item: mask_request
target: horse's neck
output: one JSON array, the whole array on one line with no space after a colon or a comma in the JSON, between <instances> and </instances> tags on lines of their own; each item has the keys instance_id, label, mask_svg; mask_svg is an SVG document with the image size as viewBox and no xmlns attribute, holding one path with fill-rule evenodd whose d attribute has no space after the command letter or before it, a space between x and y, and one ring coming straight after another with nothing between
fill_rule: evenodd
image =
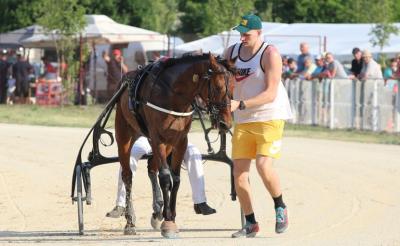
<instances>
[{"instance_id":1,"label":"horse's neck","mask_svg":"<svg viewBox=\"0 0 400 246\"><path fill-rule=\"evenodd\" d=\"M208 65L208 61L207 60L203 61L196 61L189 64L185 64L186 66L182 71L175 79L171 87L180 89L185 88L186 92L190 92L190 97L193 98L199 94L205 82L203 77L207 72ZM177 68L175 75L180 73L177 72L182 68ZM187 77L180 77L185 76Z\"/></svg>"}]
</instances>

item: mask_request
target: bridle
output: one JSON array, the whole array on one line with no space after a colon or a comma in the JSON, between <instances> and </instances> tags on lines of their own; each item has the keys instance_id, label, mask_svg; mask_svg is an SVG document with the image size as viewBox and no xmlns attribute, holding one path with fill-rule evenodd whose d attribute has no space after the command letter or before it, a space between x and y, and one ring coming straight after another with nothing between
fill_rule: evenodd
<instances>
[{"instance_id":1,"label":"bridle","mask_svg":"<svg viewBox=\"0 0 400 246\"><path fill-rule=\"evenodd\" d=\"M227 123L223 121L220 115L220 111L230 106L230 102L231 96L229 90L229 77L232 73L226 69L221 63L217 63L224 68L221 68L217 71L213 71L212 69L208 69L205 75L203 75L203 79L206 81L208 88L208 94L206 102L206 110L210 117L211 121L217 123L221 123L227 126ZM224 76L225 94L223 95L224 101L215 100L218 95L215 86L212 86L212 79L213 75L217 75L218 74L223 74Z\"/></svg>"}]
</instances>

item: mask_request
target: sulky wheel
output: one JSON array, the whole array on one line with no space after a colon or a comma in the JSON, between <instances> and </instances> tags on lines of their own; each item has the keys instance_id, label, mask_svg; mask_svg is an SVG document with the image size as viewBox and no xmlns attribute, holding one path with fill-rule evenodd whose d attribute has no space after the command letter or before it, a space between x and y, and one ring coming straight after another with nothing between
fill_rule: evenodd
<instances>
[{"instance_id":1,"label":"sulky wheel","mask_svg":"<svg viewBox=\"0 0 400 246\"><path fill-rule=\"evenodd\" d=\"M81 167L82 166L78 165L76 167L76 185L77 197L78 213L78 214L79 234L82 235L84 234L83 215L83 208L82 189L82 178Z\"/></svg>"}]
</instances>

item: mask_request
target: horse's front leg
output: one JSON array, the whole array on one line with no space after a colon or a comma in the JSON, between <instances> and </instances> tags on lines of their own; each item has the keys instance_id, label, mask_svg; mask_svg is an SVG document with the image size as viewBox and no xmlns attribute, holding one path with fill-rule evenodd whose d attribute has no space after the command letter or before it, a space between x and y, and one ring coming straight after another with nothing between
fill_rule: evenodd
<instances>
[{"instance_id":1,"label":"horse's front leg","mask_svg":"<svg viewBox=\"0 0 400 246\"><path fill-rule=\"evenodd\" d=\"M172 188L172 178L169 166L166 159L167 155L167 149L166 145L162 144L154 145L153 152L153 158L158 158L160 164L159 175L159 182L160 184L164 202L163 215L164 220L161 225L161 233L163 237L170 238L176 238L178 234L178 230L173 220L173 217L171 212L170 201L170 192Z\"/></svg>"},{"instance_id":2,"label":"horse's front leg","mask_svg":"<svg viewBox=\"0 0 400 246\"><path fill-rule=\"evenodd\" d=\"M172 154L171 166L170 167L172 171L172 176L173 184L171 192L171 198L170 205L172 216L173 221L175 222L176 212L176 207L177 195L180 184L180 176L181 164L184 158L184 155L186 151L188 140L187 142L187 138L185 138L176 146L175 150Z\"/></svg>"},{"instance_id":3,"label":"horse's front leg","mask_svg":"<svg viewBox=\"0 0 400 246\"><path fill-rule=\"evenodd\" d=\"M160 227L163 220L162 210L163 206L163 200L160 187L157 179L158 167L157 163L153 161L156 159L152 158L148 160L148 176L151 182L152 187L153 201L153 212L151 218L151 226L156 230L160 230Z\"/></svg>"}]
</instances>

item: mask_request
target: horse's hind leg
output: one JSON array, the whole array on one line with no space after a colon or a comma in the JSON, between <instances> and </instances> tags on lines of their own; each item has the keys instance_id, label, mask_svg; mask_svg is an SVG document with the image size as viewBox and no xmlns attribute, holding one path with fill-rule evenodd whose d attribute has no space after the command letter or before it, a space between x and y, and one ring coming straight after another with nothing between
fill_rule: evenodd
<instances>
[{"instance_id":1,"label":"horse's hind leg","mask_svg":"<svg viewBox=\"0 0 400 246\"><path fill-rule=\"evenodd\" d=\"M118 150L119 158L122 169L122 179L124 183L126 191L126 209L125 216L127 223L124 230L124 234L129 235L136 235L135 224L135 220L136 220L131 200L132 186L132 174L129 163L130 159L130 151L133 143L132 138L131 131L120 110L117 106L115 125L116 136L116 140L118 145Z\"/></svg>"},{"instance_id":2,"label":"horse's hind leg","mask_svg":"<svg viewBox=\"0 0 400 246\"><path fill-rule=\"evenodd\" d=\"M150 162L153 160L149 158L148 172L148 176L150 180L152 185L153 203L153 213L151 217L151 224L153 228L154 229L159 230L163 219L162 212L163 204L163 200L160 187L157 178L157 170L152 170L152 166Z\"/></svg>"}]
</instances>

